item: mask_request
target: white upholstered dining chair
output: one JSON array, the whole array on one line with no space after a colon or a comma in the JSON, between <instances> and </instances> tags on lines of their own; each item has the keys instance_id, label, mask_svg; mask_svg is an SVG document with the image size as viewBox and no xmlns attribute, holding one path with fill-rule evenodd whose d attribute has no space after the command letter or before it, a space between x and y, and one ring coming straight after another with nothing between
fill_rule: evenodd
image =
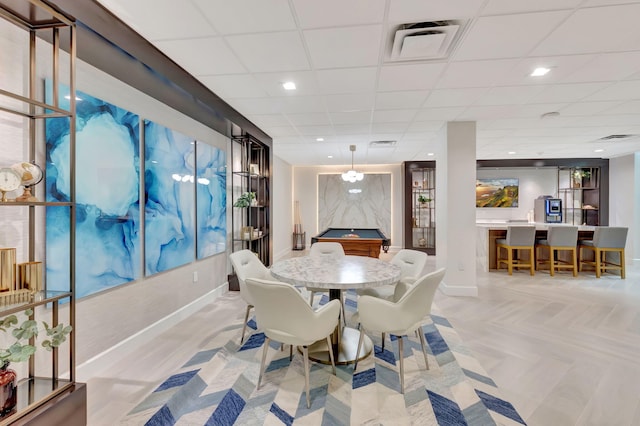
<instances>
[{"instance_id":1,"label":"white upholstered dining chair","mask_svg":"<svg viewBox=\"0 0 640 426\"><path fill-rule=\"evenodd\" d=\"M582 271L584 265L592 265L595 269L596 277L600 278L602 274L608 270L619 270L621 278L625 280L625 248L628 230L628 227L608 227L604 226L595 228L592 240L581 240L579 243L579 270ZM583 251L594 251L594 261L585 259ZM612 254L617 254L618 258L616 262L607 257L607 253Z\"/></svg>"},{"instance_id":2,"label":"white upholstered dining chair","mask_svg":"<svg viewBox=\"0 0 640 426\"><path fill-rule=\"evenodd\" d=\"M322 339L326 339L334 376L336 372L330 336L338 324L340 311L340 305L337 300L333 300L314 311L295 288L289 284L268 280L248 278L246 284L255 306L257 325L264 331L265 339L257 388L259 389L265 368L265 362L270 340L294 346L301 346L304 358L305 380L307 407L310 408L309 381L309 367L308 346Z\"/></svg>"},{"instance_id":3,"label":"white upholstered dining chair","mask_svg":"<svg viewBox=\"0 0 640 426\"><path fill-rule=\"evenodd\" d=\"M345 256L344 250L341 244L337 242L316 242L310 246L309 256L315 257L326 256ZM307 289L310 293L309 298L309 304L313 307L314 297L316 293L329 292L329 290L325 288L311 287L307 287ZM343 299L341 302L341 312L344 324L346 324L344 305Z\"/></svg>"},{"instance_id":4,"label":"white upholstered dining chair","mask_svg":"<svg viewBox=\"0 0 640 426\"><path fill-rule=\"evenodd\" d=\"M400 289L395 289L399 285L403 286L405 290L409 286L415 282L421 276L427 261L428 256L426 252L408 249L400 249L389 262L400 267L401 271L399 282L393 285L360 289L356 291L359 296L367 295L393 301L395 301L396 290L403 293Z\"/></svg>"},{"instance_id":5,"label":"white upholstered dining chair","mask_svg":"<svg viewBox=\"0 0 640 426\"><path fill-rule=\"evenodd\" d=\"M445 274L445 269L441 268L420 278L408 288L399 300L394 302L370 296L361 296L358 301L358 309L360 325L360 336L356 353L360 353L364 338L365 332L377 332L391 334L397 336L398 346L398 355L400 367L400 376L401 392L404 393L404 387L403 336L408 335L414 331L418 331L427 370L429 368L424 334L421 327L426 316L430 315L433 299L436 291ZM357 368L357 360L354 365L354 373Z\"/></svg>"},{"instance_id":6,"label":"white upholstered dining chair","mask_svg":"<svg viewBox=\"0 0 640 426\"><path fill-rule=\"evenodd\" d=\"M246 278L273 279L269 270L254 253L247 249L244 249L239 251L231 253L229 256L234 269L237 274L241 298L247 303L240 344L243 342L249 315L251 309L254 305L253 301L246 287Z\"/></svg>"}]
</instances>

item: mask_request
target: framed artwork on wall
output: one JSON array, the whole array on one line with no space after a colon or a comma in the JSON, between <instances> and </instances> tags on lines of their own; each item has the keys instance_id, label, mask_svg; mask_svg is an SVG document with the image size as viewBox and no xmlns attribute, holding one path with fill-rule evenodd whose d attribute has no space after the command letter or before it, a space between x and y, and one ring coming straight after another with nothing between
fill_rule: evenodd
<instances>
[{"instance_id":1,"label":"framed artwork on wall","mask_svg":"<svg viewBox=\"0 0 640 426\"><path fill-rule=\"evenodd\" d=\"M196 162L197 166L196 179L196 196L197 238L196 243L198 260L222 252L226 251L226 153L222 150L197 140L196 145Z\"/></svg>"},{"instance_id":2,"label":"framed artwork on wall","mask_svg":"<svg viewBox=\"0 0 640 426\"><path fill-rule=\"evenodd\" d=\"M516 178L478 178L476 182L476 207L482 208L487 207L518 207L519 180Z\"/></svg>"}]
</instances>

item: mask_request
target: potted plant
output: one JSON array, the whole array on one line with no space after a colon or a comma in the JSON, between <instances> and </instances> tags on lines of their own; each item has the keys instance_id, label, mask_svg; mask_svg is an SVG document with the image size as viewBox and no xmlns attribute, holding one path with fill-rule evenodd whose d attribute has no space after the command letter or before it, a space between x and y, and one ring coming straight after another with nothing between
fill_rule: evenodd
<instances>
[{"instance_id":1,"label":"potted plant","mask_svg":"<svg viewBox=\"0 0 640 426\"><path fill-rule=\"evenodd\" d=\"M420 202L423 206L427 203L431 202L432 200L432 199L427 197L423 195L419 195L418 198L418 202Z\"/></svg>"},{"instance_id":2,"label":"potted plant","mask_svg":"<svg viewBox=\"0 0 640 426\"><path fill-rule=\"evenodd\" d=\"M24 314L27 318L20 323L16 315L8 315L0 320L0 331L10 334L16 340L7 347L0 347L0 418L12 412L17 404L16 372L8 368L11 362L25 362L36 352L36 347L30 344L29 340L38 336L39 332L39 323L31 318L33 309L25 309ZM47 337L40 345L49 351L61 345L72 330L72 326L66 326L62 323L51 328L44 320L42 324Z\"/></svg>"},{"instance_id":3,"label":"potted plant","mask_svg":"<svg viewBox=\"0 0 640 426\"><path fill-rule=\"evenodd\" d=\"M248 207L252 205L252 201L256 199L256 193L254 192L244 192L236 201L234 204L234 207Z\"/></svg>"},{"instance_id":4,"label":"potted plant","mask_svg":"<svg viewBox=\"0 0 640 426\"><path fill-rule=\"evenodd\" d=\"M574 186L575 188L579 188L581 187L583 178L589 178L591 174L589 170L575 169L573 173L573 178Z\"/></svg>"}]
</instances>

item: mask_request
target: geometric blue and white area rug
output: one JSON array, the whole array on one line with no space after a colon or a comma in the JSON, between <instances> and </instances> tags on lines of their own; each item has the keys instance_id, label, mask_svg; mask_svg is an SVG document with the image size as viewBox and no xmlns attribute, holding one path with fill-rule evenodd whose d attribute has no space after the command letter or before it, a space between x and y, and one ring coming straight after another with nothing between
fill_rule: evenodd
<instances>
[{"instance_id":1,"label":"geometric blue and white area rug","mask_svg":"<svg viewBox=\"0 0 640 426\"><path fill-rule=\"evenodd\" d=\"M250 321L255 333L240 346L241 323L234 324L214 336L178 371L162 383L124 418L120 424L158 426L181 425L366 425L522 425L526 424L511 404L502 398L496 385L462 343L458 335L446 319L433 314L423 327L428 347L429 370L426 370L419 340L415 335L408 336L404 345L405 393L400 394L399 367L396 341L387 342L382 352L380 336L369 335L374 343L374 355L360 361L355 375L352 365L338 366L334 377L330 366L310 362L310 385L311 407L307 409L302 356L296 350L290 363L288 348L281 352L279 344L272 342L267 358L268 366L260 388L256 390L264 336ZM355 312L355 294L349 291L346 302L347 318ZM326 303L326 297L319 303Z\"/></svg>"}]
</instances>

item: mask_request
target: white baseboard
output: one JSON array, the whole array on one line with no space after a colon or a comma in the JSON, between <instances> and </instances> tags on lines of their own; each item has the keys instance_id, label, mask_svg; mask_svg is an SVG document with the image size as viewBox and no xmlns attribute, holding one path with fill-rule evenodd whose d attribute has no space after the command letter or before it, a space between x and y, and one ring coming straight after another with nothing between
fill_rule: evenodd
<instances>
[{"instance_id":1,"label":"white baseboard","mask_svg":"<svg viewBox=\"0 0 640 426\"><path fill-rule=\"evenodd\" d=\"M147 343L182 320L187 318L228 291L228 283L226 282L220 286L183 307L142 330L103 352L97 355L76 367L76 380L80 382L85 382L89 379L97 376L100 372L116 363L122 357L130 352L131 350Z\"/></svg>"},{"instance_id":2,"label":"white baseboard","mask_svg":"<svg viewBox=\"0 0 640 426\"><path fill-rule=\"evenodd\" d=\"M447 285L447 283L443 281L439 287L444 294L448 296L456 296L477 297L478 295L478 287L457 286L453 286Z\"/></svg>"}]
</instances>

